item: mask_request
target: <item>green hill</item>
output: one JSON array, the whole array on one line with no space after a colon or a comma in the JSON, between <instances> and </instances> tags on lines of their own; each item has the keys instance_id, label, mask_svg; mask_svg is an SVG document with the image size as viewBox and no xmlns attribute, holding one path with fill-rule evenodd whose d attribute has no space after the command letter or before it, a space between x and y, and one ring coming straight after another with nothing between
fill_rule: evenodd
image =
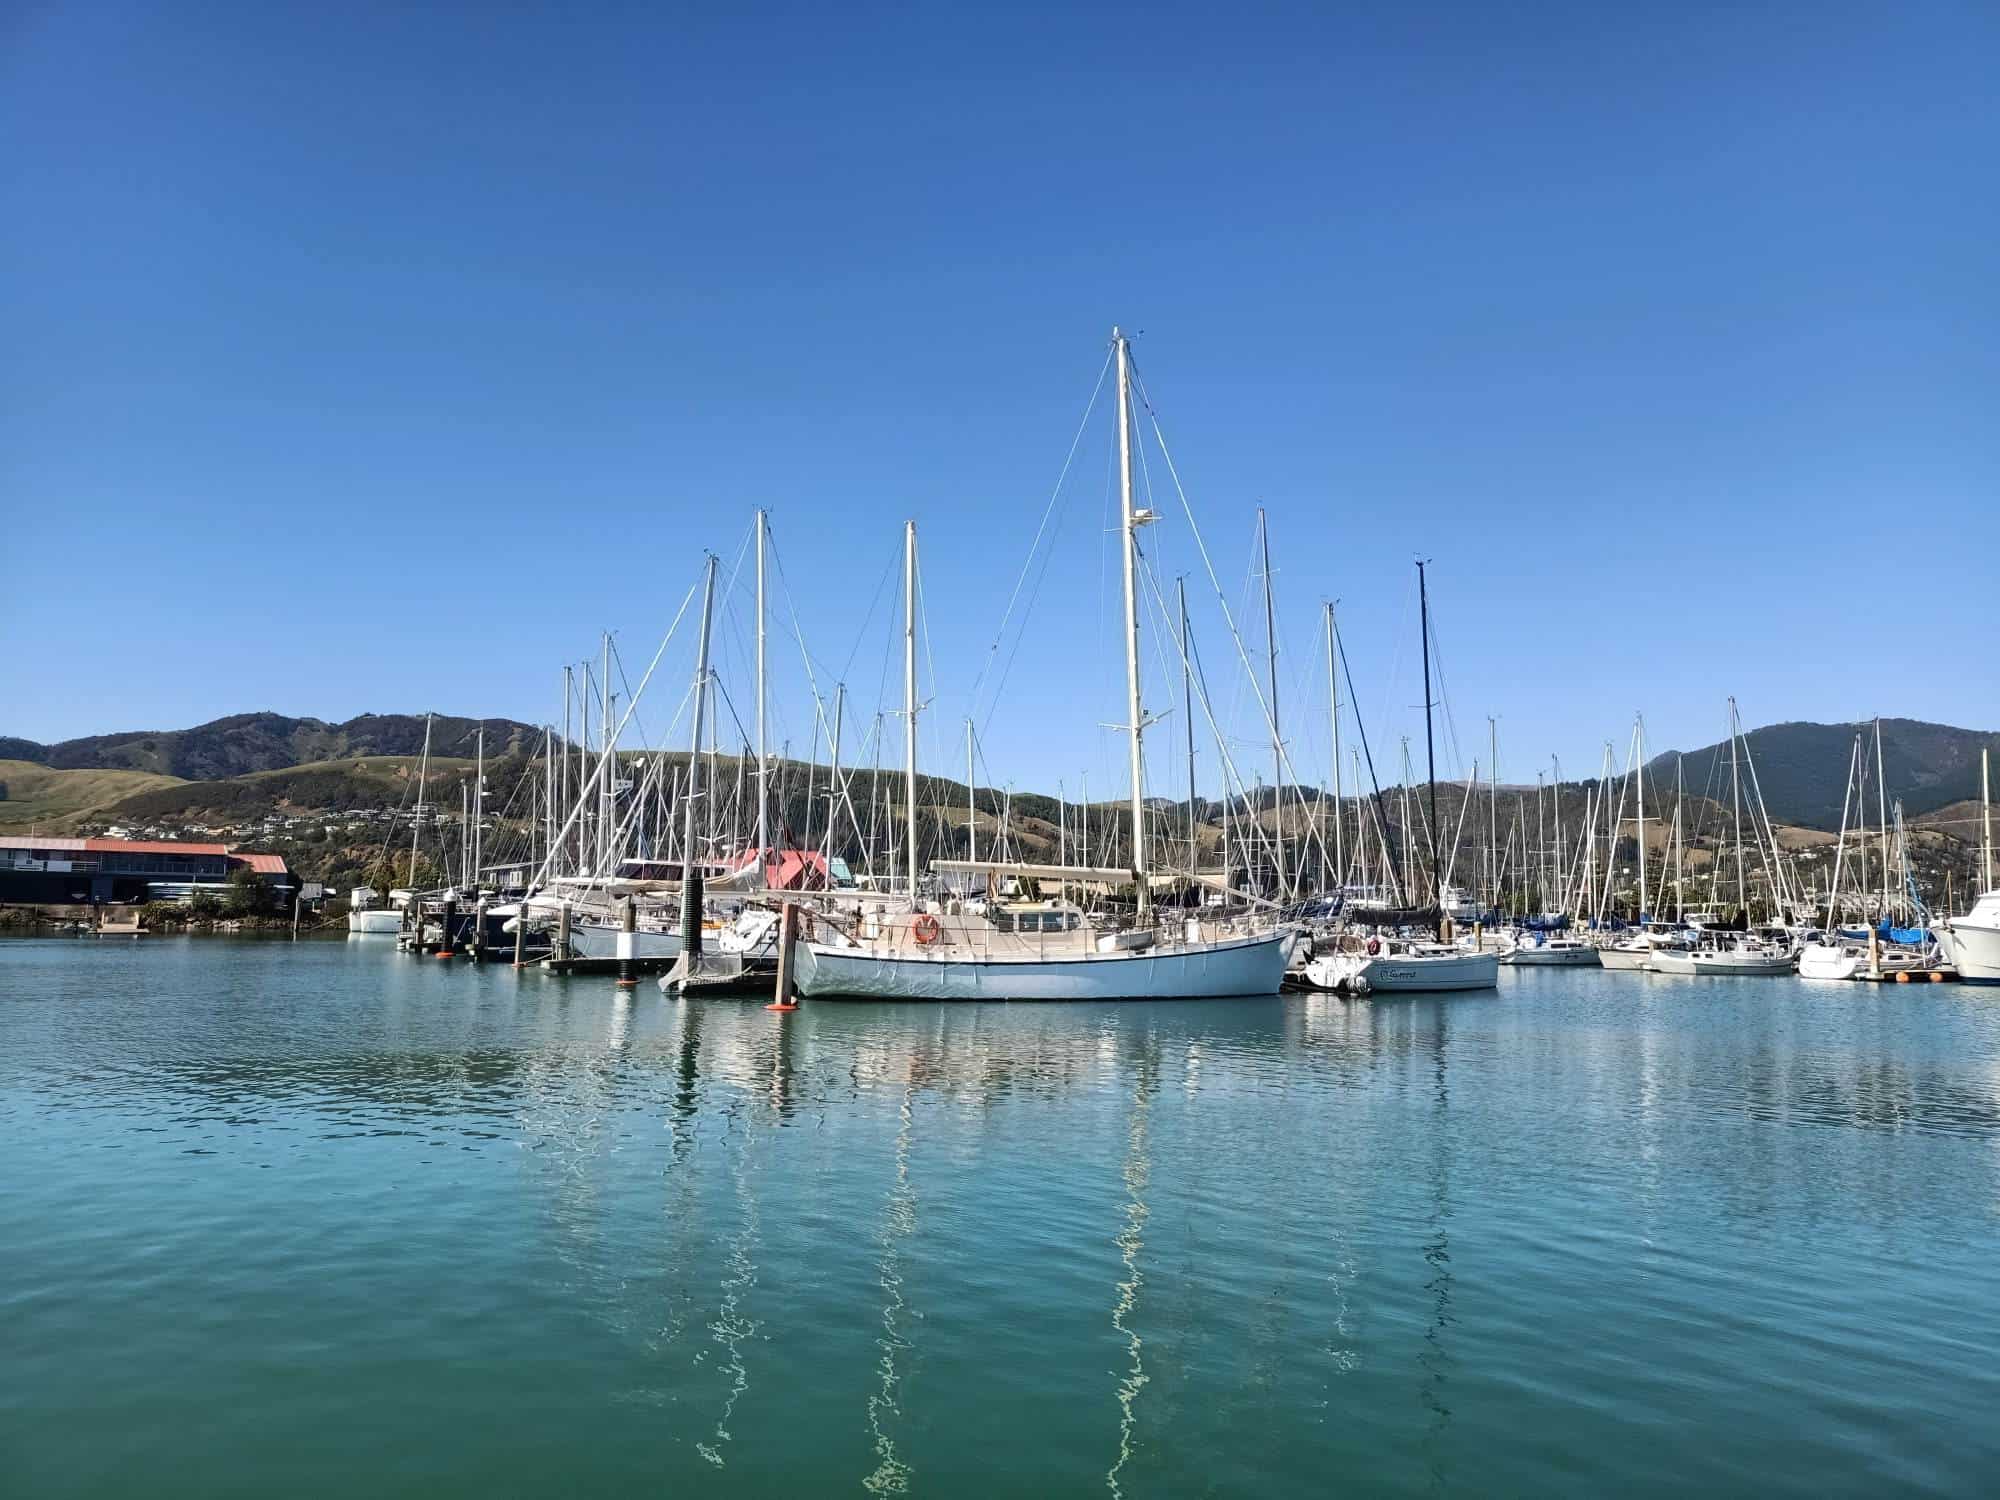
<instances>
[{"instance_id":1,"label":"green hill","mask_svg":"<svg viewBox=\"0 0 2000 1500\"><path fill-rule=\"evenodd\" d=\"M182 785L176 778L144 772L112 770L60 770L18 759L0 760L0 832L19 834L30 832L68 832L81 820L104 817L108 809L128 798L158 792L170 792Z\"/></svg>"},{"instance_id":2,"label":"green hill","mask_svg":"<svg viewBox=\"0 0 2000 1500\"><path fill-rule=\"evenodd\" d=\"M0 753L55 769L136 770L193 780L209 780L367 756L415 756L423 750L426 720L422 715L363 715L338 724L268 713L233 715L185 730L126 732L81 738L46 745L18 738L0 738ZM433 756L472 755L477 731L484 726L489 759L540 743L542 730L513 720L435 716L430 723Z\"/></svg>"},{"instance_id":3,"label":"green hill","mask_svg":"<svg viewBox=\"0 0 2000 1500\"><path fill-rule=\"evenodd\" d=\"M233 824L273 814L344 811L399 806L407 800L420 761L415 755L320 762L207 781L176 782L162 777L163 785L140 788L103 811L102 815L128 821L189 821ZM473 760L432 756L429 785L432 798L449 796L455 805L458 781L472 777ZM505 778L510 761L488 762L489 791ZM114 773L55 773L77 775Z\"/></svg>"},{"instance_id":4,"label":"green hill","mask_svg":"<svg viewBox=\"0 0 2000 1500\"><path fill-rule=\"evenodd\" d=\"M1865 724L1783 723L1748 731L1745 736L1768 809L1775 820L1823 829L1838 829L1855 733L1862 733L1873 776L1873 721ZM1882 743L1889 799L1900 798L1911 818L1979 795L1980 746L1989 747L2000 762L2000 735L1907 719L1883 719ZM1683 763L1688 791L1729 799L1728 743L1724 742L1683 753ZM1656 785L1671 786L1675 753L1655 757L1648 767ZM1876 816L1871 792L1870 818Z\"/></svg>"}]
</instances>

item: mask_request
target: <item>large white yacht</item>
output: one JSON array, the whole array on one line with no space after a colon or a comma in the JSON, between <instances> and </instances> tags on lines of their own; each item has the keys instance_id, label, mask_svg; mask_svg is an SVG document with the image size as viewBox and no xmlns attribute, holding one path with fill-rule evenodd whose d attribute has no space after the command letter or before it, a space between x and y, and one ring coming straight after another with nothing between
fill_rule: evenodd
<instances>
[{"instance_id":1,"label":"large white yacht","mask_svg":"<svg viewBox=\"0 0 2000 1500\"><path fill-rule=\"evenodd\" d=\"M1947 918L1937 924L1936 933L1947 958L1955 967L1961 980L1979 983L2000 983L2000 888L1979 895L1968 914Z\"/></svg>"}]
</instances>

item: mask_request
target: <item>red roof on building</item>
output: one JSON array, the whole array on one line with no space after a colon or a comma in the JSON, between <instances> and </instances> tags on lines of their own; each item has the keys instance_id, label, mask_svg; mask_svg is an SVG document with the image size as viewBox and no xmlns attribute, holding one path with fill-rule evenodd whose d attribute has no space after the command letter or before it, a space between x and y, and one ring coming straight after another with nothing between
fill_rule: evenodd
<instances>
[{"instance_id":1,"label":"red roof on building","mask_svg":"<svg viewBox=\"0 0 2000 1500\"><path fill-rule=\"evenodd\" d=\"M230 858L235 862L246 864L256 873L284 875L289 873L286 862L281 855L265 853L232 852Z\"/></svg>"},{"instance_id":2,"label":"red roof on building","mask_svg":"<svg viewBox=\"0 0 2000 1500\"><path fill-rule=\"evenodd\" d=\"M195 856L223 856L229 852L226 846L221 844L113 839L109 838L90 838L82 841L82 847L88 852L117 852Z\"/></svg>"}]
</instances>

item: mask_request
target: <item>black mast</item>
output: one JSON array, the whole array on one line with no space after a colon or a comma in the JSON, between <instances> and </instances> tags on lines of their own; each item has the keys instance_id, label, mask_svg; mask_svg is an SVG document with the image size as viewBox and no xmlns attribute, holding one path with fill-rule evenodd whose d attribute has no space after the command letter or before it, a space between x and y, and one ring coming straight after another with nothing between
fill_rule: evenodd
<instances>
[{"instance_id":1,"label":"black mast","mask_svg":"<svg viewBox=\"0 0 2000 1500\"><path fill-rule=\"evenodd\" d=\"M1426 560L1419 560L1416 565L1419 571L1420 601L1425 707L1429 818L1429 840L1434 891L1441 904L1442 892L1437 840L1438 830L1433 733L1426 576Z\"/></svg>"}]
</instances>

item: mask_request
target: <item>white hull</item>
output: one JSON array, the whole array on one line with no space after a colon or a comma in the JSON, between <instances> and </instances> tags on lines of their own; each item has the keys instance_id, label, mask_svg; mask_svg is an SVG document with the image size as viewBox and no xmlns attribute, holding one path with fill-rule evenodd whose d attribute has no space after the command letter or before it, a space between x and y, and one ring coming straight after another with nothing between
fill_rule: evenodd
<instances>
[{"instance_id":1,"label":"white hull","mask_svg":"<svg viewBox=\"0 0 2000 1500\"><path fill-rule=\"evenodd\" d=\"M570 933L571 956L589 959L609 959L621 957L618 940L625 935L619 927L577 924L572 926ZM682 940L678 933L642 930L632 934L631 957L643 959L674 959L682 952Z\"/></svg>"},{"instance_id":2,"label":"white hull","mask_svg":"<svg viewBox=\"0 0 2000 1500\"><path fill-rule=\"evenodd\" d=\"M1862 967L1863 956L1854 950L1838 947L1808 944L1802 951L1798 960L1797 971L1801 978L1824 980L1852 980Z\"/></svg>"},{"instance_id":3,"label":"white hull","mask_svg":"<svg viewBox=\"0 0 2000 1500\"><path fill-rule=\"evenodd\" d=\"M1558 947L1546 945L1517 948L1501 960L1512 966L1556 966L1575 967L1598 966L1600 962L1599 951L1586 945Z\"/></svg>"},{"instance_id":4,"label":"white hull","mask_svg":"<svg viewBox=\"0 0 2000 1500\"><path fill-rule=\"evenodd\" d=\"M1650 946L1640 949L1632 949L1608 946L1598 950L1598 960L1601 967L1608 970L1633 971L1645 971L1654 968L1654 951Z\"/></svg>"},{"instance_id":5,"label":"white hull","mask_svg":"<svg viewBox=\"0 0 2000 1500\"><path fill-rule=\"evenodd\" d=\"M1955 966L1961 979L1985 983L2000 983L2000 926L1975 925L1967 918L1953 918L1940 925L1938 935L1947 957ZM1982 908L1993 901L1993 897L1982 898Z\"/></svg>"},{"instance_id":6,"label":"white hull","mask_svg":"<svg viewBox=\"0 0 2000 1500\"><path fill-rule=\"evenodd\" d=\"M385 909L349 912L347 919L347 929L350 934L375 935L396 935L402 930L402 915L399 911Z\"/></svg>"},{"instance_id":7,"label":"white hull","mask_svg":"<svg viewBox=\"0 0 2000 1500\"><path fill-rule=\"evenodd\" d=\"M1441 956L1384 955L1371 958L1358 970L1358 977L1374 992L1424 992L1496 988L1499 963L1498 953L1470 953Z\"/></svg>"},{"instance_id":8,"label":"white hull","mask_svg":"<svg viewBox=\"0 0 2000 1500\"><path fill-rule=\"evenodd\" d=\"M1271 935L1181 947L1096 953L1066 958L951 958L804 943L797 948L799 992L808 997L943 1001L1011 1000L1032 1001L1211 998L1277 995L1285 968L1285 934Z\"/></svg>"},{"instance_id":9,"label":"white hull","mask_svg":"<svg viewBox=\"0 0 2000 1500\"><path fill-rule=\"evenodd\" d=\"M1718 976L1766 976L1793 973L1793 962L1789 955L1770 955L1727 953L1663 951L1655 955L1652 966L1657 972L1711 977Z\"/></svg>"}]
</instances>

